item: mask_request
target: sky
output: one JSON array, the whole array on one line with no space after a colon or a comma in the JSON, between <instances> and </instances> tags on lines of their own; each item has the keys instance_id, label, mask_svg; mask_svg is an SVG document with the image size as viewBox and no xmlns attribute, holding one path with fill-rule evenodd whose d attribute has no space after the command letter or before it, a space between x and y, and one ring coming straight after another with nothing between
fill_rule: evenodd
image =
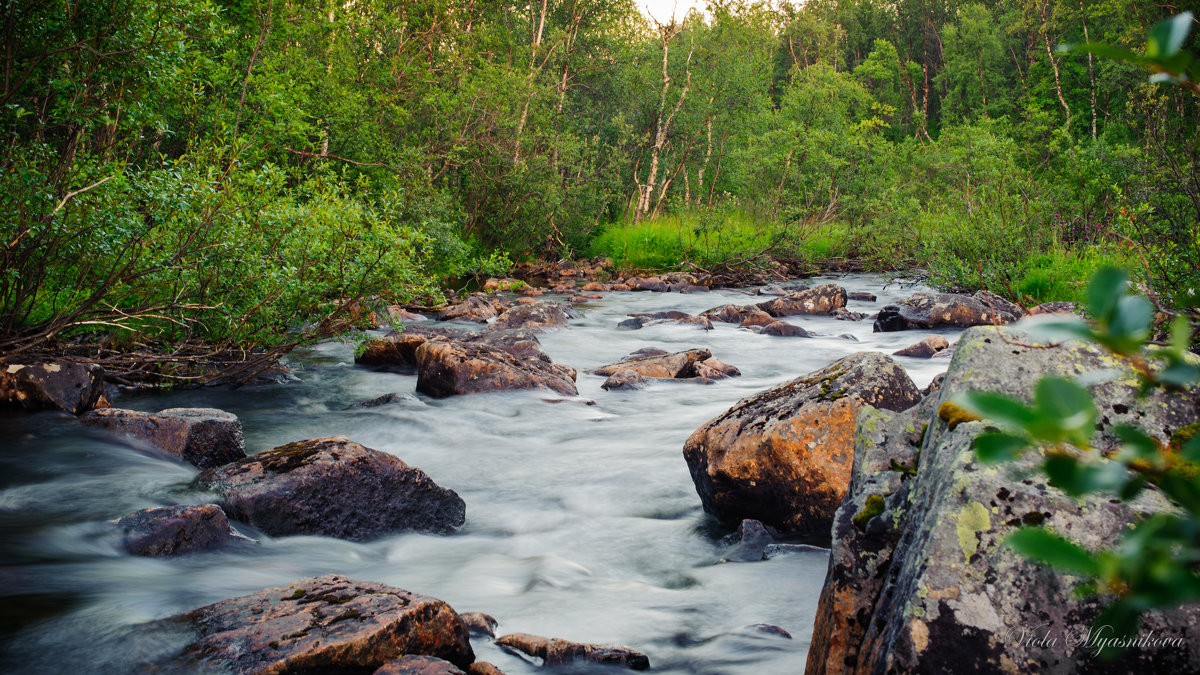
<instances>
[{"instance_id":1,"label":"sky","mask_svg":"<svg viewBox=\"0 0 1200 675\"><path fill-rule=\"evenodd\" d=\"M670 20L673 9L677 19L682 20L690 8L694 7L702 11L706 4L706 0L636 0L643 12L648 13L660 21L665 22Z\"/></svg>"}]
</instances>

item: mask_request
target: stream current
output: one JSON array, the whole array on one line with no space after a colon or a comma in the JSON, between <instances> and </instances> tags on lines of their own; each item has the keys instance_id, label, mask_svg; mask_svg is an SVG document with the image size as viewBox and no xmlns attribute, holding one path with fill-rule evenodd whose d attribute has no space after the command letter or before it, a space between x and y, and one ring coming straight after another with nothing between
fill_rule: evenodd
<instances>
[{"instance_id":1,"label":"stream current","mask_svg":"<svg viewBox=\"0 0 1200 675\"><path fill-rule=\"evenodd\" d=\"M680 450L691 432L744 397L813 371L855 351L895 351L935 332L954 340L956 331L873 333L870 319L850 323L819 315L785 318L819 336L811 339L767 336L717 322L712 330L666 323L629 331L616 328L628 313L678 310L694 314L724 303L749 304L766 299L730 289L697 294L613 293L581 307L569 328L542 332L543 349L556 361L578 369L578 398L547 391L508 392L433 399L422 396L379 407L349 410L348 405L393 392L414 393L415 376L356 367L350 342L327 342L291 356L299 383L120 396L113 406L150 411L173 407L216 407L239 415L249 455L305 438L344 435L368 447L394 454L465 499L467 523L452 535L401 534L359 544L316 535L272 538L235 523L257 545L158 560L127 555L107 522L141 508L212 500L188 487L197 469L145 453L131 444L78 424L64 413L0 414L0 673L128 673L185 645L133 638L136 625L302 578L332 573L388 584L445 600L459 611L483 611L499 619L497 634L519 632L630 647L648 654L654 673L801 674L829 556L821 550L750 563L721 563L729 548L719 540L730 531L704 515ZM656 381L641 391L607 392L590 369L615 361L644 346L674 351L703 346L743 374L708 385L684 381ZM879 276L851 275L822 280L878 295L876 303L850 301L849 309L869 314L926 287L891 283ZM473 637L476 655L513 675L539 672L539 666ZM920 388L945 369L949 360L898 358ZM754 628L757 623L780 627L792 638Z\"/></svg>"}]
</instances>

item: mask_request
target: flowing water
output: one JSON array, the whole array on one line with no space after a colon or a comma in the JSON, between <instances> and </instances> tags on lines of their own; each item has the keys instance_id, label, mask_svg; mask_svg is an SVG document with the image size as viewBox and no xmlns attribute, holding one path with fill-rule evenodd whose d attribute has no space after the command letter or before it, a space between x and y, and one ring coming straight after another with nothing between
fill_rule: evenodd
<instances>
[{"instance_id":1,"label":"flowing water","mask_svg":"<svg viewBox=\"0 0 1200 675\"><path fill-rule=\"evenodd\" d=\"M451 536L403 534L360 544L316 536L271 538L239 525L258 545L174 558L150 559L125 555L107 522L138 509L174 503L201 503L211 499L188 488L196 469L163 460L56 413L0 414L0 665L0 672L129 673L150 657L179 651L183 644L133 639L135 625L308 576L337 573L441 598L460 611L485 611L500 620L498 633L521 632L632 647L648 654L656 673L801 673L829 555L814 551L751 563L723 563L722 529L704 515L680 450L689 433L745 396L812 371L856 350L894 352L931 332L872 334L870 320L851 322L805 316L786 319L820 335L813 339L764 336L721 323L711 331L668 323L621 331L615 326L629 312L680 310L694 314L719 304L758 302L741 291L728 290L697 294L613 293L584 307L569 329L544 332L540 340L552 359L579 369L577 398L541 391L496 393L435 400L423 396L375 408L347 410L348 406L389 392L414 392L415 376L355 367L351 343L329 342L293 356L300 383L120 397L115 406L145 410L189 406L218 407L240 416L249 454L311 437L343 435L419 467L467 502L467 524ZM589 371L645 346L675 351L700 346L741 370L743 376L705 385L681 381L657 381L641 391L607 392ZM874 276L856 275L834 279L849 290L877 293L877 303L850 302L851 309L868 313L923 288L899 285ZM539 666L473 638L477 656L512 674L537 672ZM949 361L901 359L919 387L925 386ZM782 627L792 638L756 629L756 623Z\"/></svg>"}]
</instances>

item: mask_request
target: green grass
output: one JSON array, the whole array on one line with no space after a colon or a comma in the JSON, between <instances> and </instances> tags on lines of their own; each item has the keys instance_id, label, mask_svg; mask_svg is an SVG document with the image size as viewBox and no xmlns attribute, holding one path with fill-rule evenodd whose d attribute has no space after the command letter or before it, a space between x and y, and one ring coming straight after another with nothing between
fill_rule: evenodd
<instances>
[{"instance_id":1,"label":"green grass","mask_svg":"<svg viewBox=\"0 0 1200 675\"><path fill-rule=\"evenodd\" d=\"M1112 266L1128 269L1135 263L1127 253L1111 247L1091 246L1077 250L1058 248L1030 257L1014 276L1013 290L1025 304L1037 304L1054 301L1071 301L1085 303L1088 281L1101 267Z\"/></svg>"},{"instance_id":2,"label":"green grass","mask_svg":"<svg viewBox=\"0 0 1200 675\"><path fill-rule=\"evenodd\" d=\"M767 256L795 258L806 261L820 261L841 255L844 245L841 228L835 225L818 226L783 223L774 219L758 217L745 211L724 209L708 211L699 210L661 216L634 224L628 221L611 224L592 241L591 255L606 255L620 267L661 270L676 268L687 262L706 268L722 265L749 266L764 262Z\"/></svg>"}]
</instances>

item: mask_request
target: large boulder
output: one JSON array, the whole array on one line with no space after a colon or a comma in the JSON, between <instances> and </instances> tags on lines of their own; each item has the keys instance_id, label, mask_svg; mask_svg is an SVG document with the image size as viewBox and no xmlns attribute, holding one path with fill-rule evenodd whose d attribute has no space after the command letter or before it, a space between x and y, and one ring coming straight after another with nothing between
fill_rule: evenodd
<instances>
[{"instance_id":1,"label":"large boulder","mask_svg":"<svg viewBox=\"0 0 1200 675\"><path fill-rule=\"evenodd\" d=\"M498 330L456 339L431 339L419 344L414 353L418 374L416 387L417 391L436 397L510 390L549 389L570 397L578 393L575 384L576 370L554 362L542 351L535 334L524 330Z\"/></svg>"},{"instance_id":2,"label":"large boulder","mask_svg":"<svg viewBox=\"0 0 1200 675\"><path fill-rule=\"evenodd\" d=\"M832 314L838 309L846 306L847 294L844 288L835 284L824 284L814 287L796 291L790 291L780 297L764 302L758 303L757 307L774 317L782 317L803 314Z\"/></svg>"},{"instance_id":3,"label":"large boulder","mask_svg":"<svg viewBox=\"0 0 1200 675\"><path fill-rule=\"evenodd\" d=\"M6 361L0 363L0 403L31 410L40 409L60 409L78 415L97 407L104 407L104 369L98 365L65 361L26 363Z\"/></svg>"},{"instance_id":4,"label":"large boulder","mask_svg":"<svg viewBox=\"0 0 1200 675\"><path fill-rule=\"evenodd\" d=\"M745 320L748 316L754 312L760 311L756 307L727 304L706 310L700 314L714 321L728 323L740 323Z\"/></svg>"},{"instance_id":5,"label":"large boulder","mask_svg":"<svg viewBox=\"0 0 1200 675\"><path fill-rule=\"evenodd\" d=\"M571 315L565 306L560 303L550 302L536 302L527 304L520 304L503 312L485 330L489 331L521 328L533 330L551 327L566 327Z\"/></svg>"},{"instance_id":6,"label":"large boulder","mask_svg":"<svg viewBox=\"0 0 1200 675\"><path fill-rule=\"evenodd\" d=\"M243 539L232 530L223 511L215 504L179 505L145 509L122 517L116 524L122 535L122 543L126 550L134 555L156 557L175 555L210 550Z\"/></svg>"},{"instance_id":7,"label":"large boulder","mask_svg":"<svg viewBox=\"0 0 1200 675\"><path fill-rule=\"evenodd\" d=\"M595 375L610 376L624 370L631 370L647 378L665 378L669 379L695 377L695 364L712 357L710 350L697 348L670 354L644 356L602 366L592 371Z\"/></svg>"},{"instance_id":8,"label":"large boulder","mask_svg":"<svg viewBox=\"0 0 1200 675\"><path fill-rule=\"evenodd\" d=\"M453 490L440 487L421 470L410 466L394 456L365 447L340 436L294 442L200 474L196 480L198 487L215 490L221 495L221 506L229 516L252 525L272 536L316 534L358 541L403 531L444 532L461 526L465 519L465 504Z\"/></svg>"},{"instance_id":9,"label":"large boulder","mask_svg":"<svg viewBox=\"0 0 1200 675\"><path fill-rule=\"evenodd\" d=\"M981 325L999 325L1018 321L1024 314L1020 307L988 291L978 291L973 296L945 293L917 293L910 298L897 304L885 306L875 318L874 332L884 332L915 329L933 329L947 327L963 328Z\"/></svg>"},{"instance_id":10,"label":"large boulder","mask_svg":"<svg viewBox=\"0 0 1200 675\"><path fill-rule=\"evenodd\" d=\"M265 589L252 594L219 602L151 624L149 630L189 630L195 636L181 658L199 671L257 674L310 673L369 673L401 655L428 655L466 669L475 659L465 626L451 607L441 600L376 583L355 581L336 574L298 580L286 586Z\"/></svg>"},{"instance_id":11,"label":"large boulder","mask_svg":"<svg viewBox=\"0 0 1200 675\"><path fill-rule=\"evenodd\" d=\"M1029 400L1036 381L1047 374L1065 377L1117 368L1118 372L1106 382L1090 387L1101 415L1092 444L1101 449L1116 448L1115 425L1136 424L1165 444L1173 431L1200 420L1200 388L1141 397L1128 363L1079 342L1049 347L1009 328L979 327L964 332L942 385L919 407L902 415L867 410L860 416L852 484L836 515L829 571L819 605L808 663L808 673L877 672L1195 672L1200 666L1200 606L1147 614L1139 635L1091 634L1118 639L1153 636L1154 640L1135 645L1116 661L1100 661L1088 633L1101 605L1095 598L1079 598L1070 590L1079 580L1019 556L1003 542L1022 525L1043 524L1089 550L1110 547L1132 523L1170 507L1158 491L1148 491L1127 505L1105 494L1073 499L1051 485L1035 468L1043 458L1035 451L1015 463L995 466L977 463L970 443L989 424L960 414L950 400L966 391L994 391Z\"/></svg>"},{"instance_id":12,"label":"large boulder","mask_svg":"<svg viewBox=\"0 0 1200 675\"><path fill-rule=\"evenodd\" d=\"M501 299L483 294L473 294L464 301L448 308L438 314L437 320L442 321L454 320L463 321L471 321L483 323L497 316L508 307Z\"/></svg>"},{"instance_id":13,"label":"large boulder","mask_svg":"<svg viewBox=\"0 0 1200 675\"><path fill-rule=\"evenodd\" d=\"M442 325L407 325L402 331L392 331L382 338L373 338L366 341L355 357L355 362L362 365L412 367L416 365L416 349L426 341L434 338L461 339L471 337L472 333L459 329Z\"/></svg>"},{"instance_id":14,"label":"large boulder","mask_svg":"<svg viewBox=\"0 0 1200 675\"><path fill-rule=\"evenodd\" d=\"M383 666L376 670L370 675L465 675L465 672L449 662L435 657L409 654L387 662Z\"/></svg>"},{"instance_id":15,"label":"large boulder","mask_svg":"<svg viewBox=\"0 0 1200 675\"><path fill-rule=\"evenodd\" d=\"M543 665L552 666L571 666L579 662L579 666L588 663L621 666L634 670L647 670L650 666L648 658L645 654L628 648L586 643L578 643L556 638L550 638L524 633L515 633L498 637L494 642L499 646L520 651L543 659Z\"/></svg>"},{"instance_id":16,"label":"large boulder","mask_svg":"<svg viewBox=\"0 0 1200 675\"><path fill-rule=\"evenodd\" d=\"M902 367L883 354L859 351L823 369L739 401L735 406L697 429L684 445L683 453L705 510L730 524L750 517L784 532L827 532L848 485L853 457L854 422L864 404L894 410L907 409L919 401L920 394Z\"/></svg>"},{"instance_id":17,"label":"large boulder","mask_svg":"<svg viewBox=\"0 0 1200 675\"><path fill-rule=\"evenodd\" d=\"M146 442L168 456L191 464L201 469L213 468L246 457L241 423L234 414L211 408L171 408L154 413L114 408L90 411L82 417L82 422L87 425L101 428Z\"/></svg>"}]
</instances>

